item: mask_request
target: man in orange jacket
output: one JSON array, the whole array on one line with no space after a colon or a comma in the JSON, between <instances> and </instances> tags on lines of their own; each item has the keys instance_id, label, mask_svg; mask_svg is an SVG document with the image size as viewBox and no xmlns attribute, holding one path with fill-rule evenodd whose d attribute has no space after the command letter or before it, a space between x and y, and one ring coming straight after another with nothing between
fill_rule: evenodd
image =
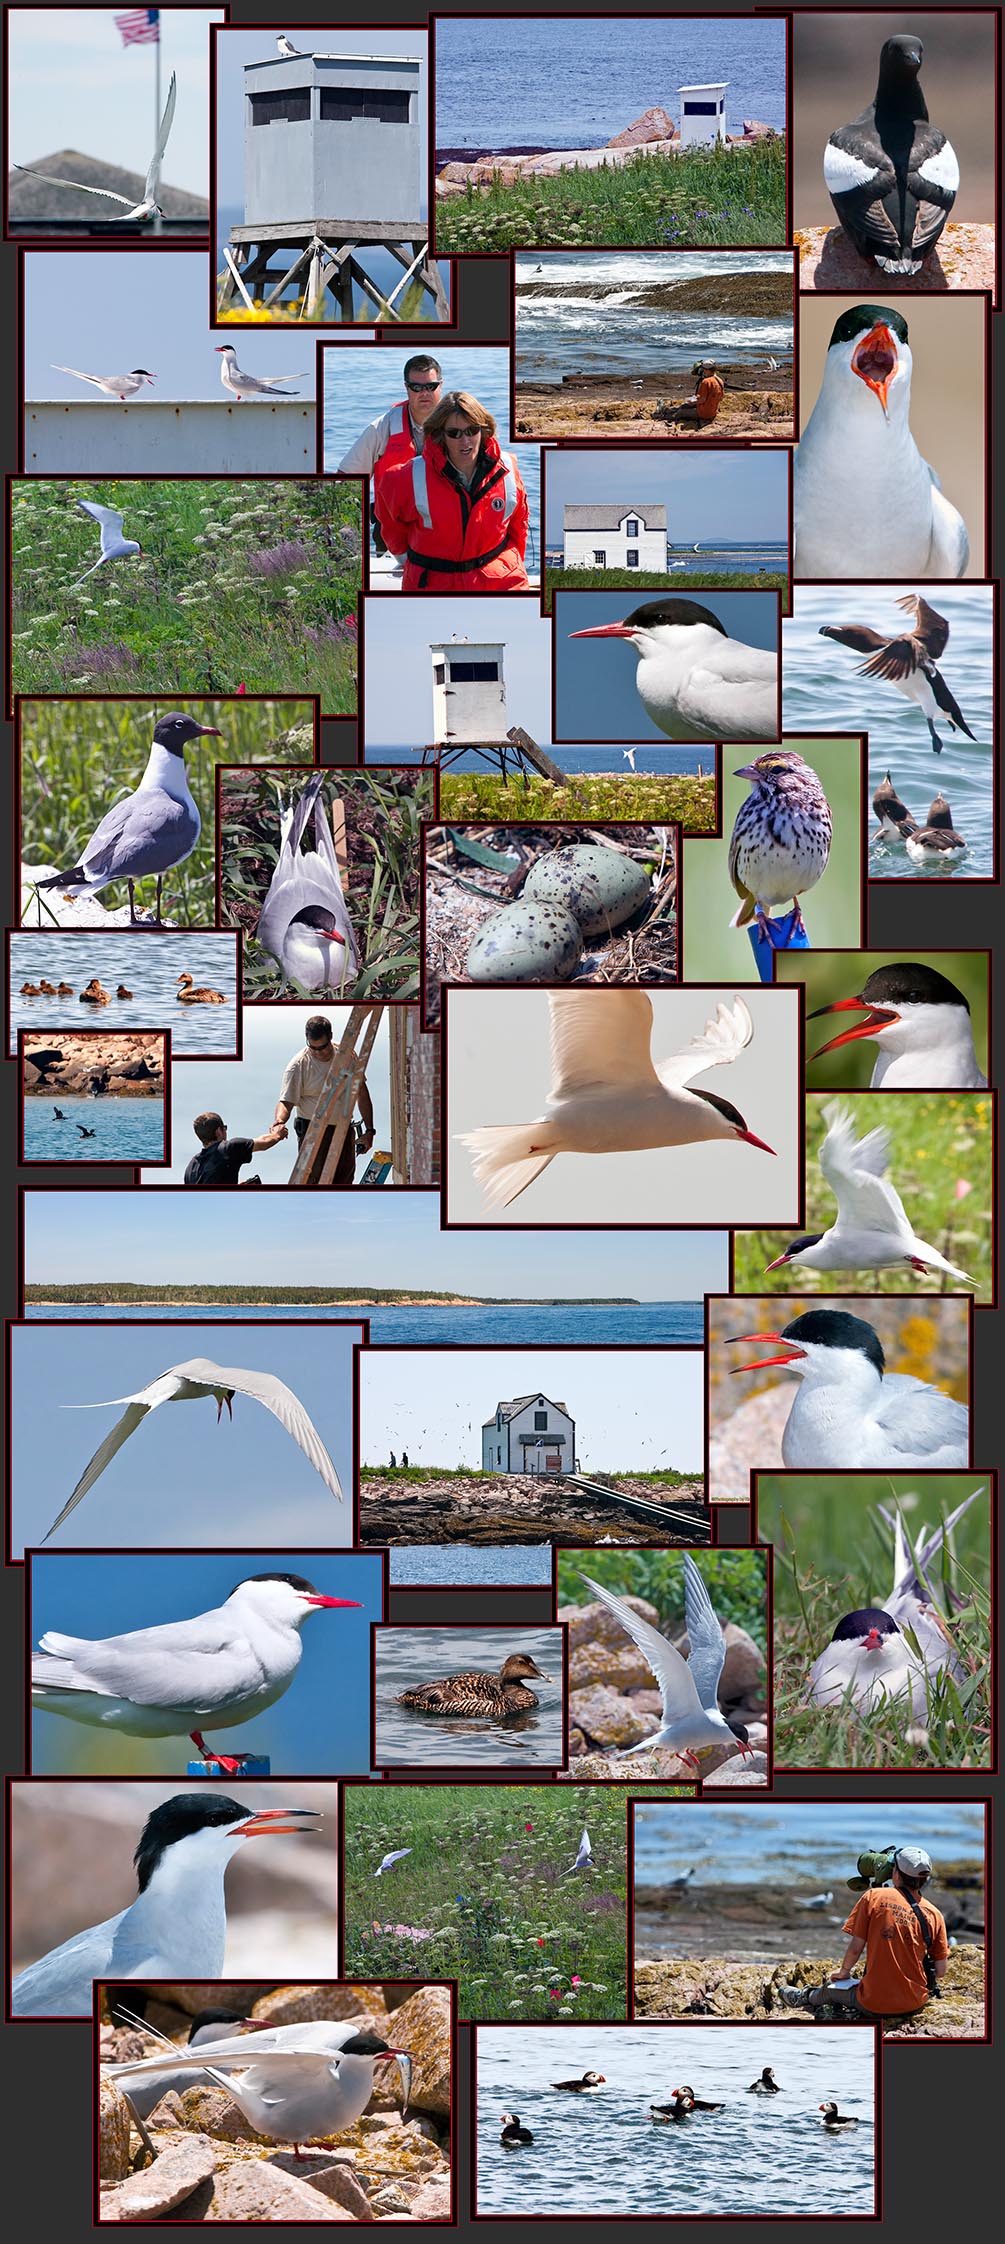
<instances>
[{"instance_id":1,"label":"man in orange jacket","mask_svg":"<svg viewBox=\"0 0 1005 2244\"><path fill-rule=\"evenodd\" d=\"M422 455L385 472L376 499L379 527L389 551L405 556L404 590L525 590L530 583L523 562L529 524L528 498L514 456L500 451L494 416L468 392L457 391L446 394L427 420Z\"/></svg>"},{"instance_id":2,"label":"man in orange jacket","mask_svg":"<svg viewBox=\"0 0 1005 2244\"><path fill-rule=\"evenodd\" d=\"M693 396L683 401L675 408L667 409L663 417L667 419L694 421L702 425L714 421L725 394L725 385L716 373L714 366L706 366L700 361L697 369L696 390Z\"/></svg>"}]
</instances>

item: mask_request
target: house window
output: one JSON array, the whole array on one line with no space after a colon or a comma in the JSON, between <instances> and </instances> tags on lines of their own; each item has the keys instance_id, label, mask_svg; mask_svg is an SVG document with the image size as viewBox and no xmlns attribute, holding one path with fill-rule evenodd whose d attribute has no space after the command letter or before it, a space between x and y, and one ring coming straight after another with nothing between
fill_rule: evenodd
<instances>
[{"instance_id":1,"label":"house window","mask_svg":"<svg viewBox=\"0 0 1005 2244\"><path fill-rule=\"evenodd\" d=\"M593 555L593 560L594 566L601 567L606 567L607 558L605 549L595 549Z\"/></svg>"},{"instance_id":2,"label":"house window","mask_svg":"<svg viewBox=\"0 0 1005 2244\"><path fill-rule=\"evenodd\" d=\"M325 121L354 121L358 119L391 123L408 124L410 111L410 96L408 92L386 91L363 89L338 88L320 90L320 118Z\"/></svg>"},{"instance_id":3,"label":"house window","mask_svg":"<svg viewBox=\"0 0 1005 2244\"><path fill-rule=\"evenodd\" d=\"M285 92L252 94L250 98L252 126L268 125L276 121L298 122L310 120L310 88Z\"/></svg>"},{"instance_id":4,"label":"house window","mask_svg":"<svg viewBox=\"0 0 1005 2244\"><path fill-rule=\"evenodd\" d=\"M626 566L630 568L638 568L639 564L639 552L637 548L629 548L626 552Z\"/></svg>"},{"instance_id":5,"label":"house window","mask_svg":"<svg viewBox=\"0 0 1005 2244\"><path fill-rule=\"evenodd\" d=\"M472 682L498 682L499 672L498 665L493 662L461 661L452 658L450 666L450 674L452 681Z\"/></svg>"},{"instance_id":6,"label":"house window","mask_svg":"<svg viewBox=\"0 0 1005 2244\"><path fill-rule=\"evenodd\" d=\"M628 518L625 525L626 536L633 538L637 537L640 533L640 526L639 521L635 518Z\"/></svg>"},{"instance_id":7,"label":"house window","mask_svg":"<svg viewBox=\"0 0 1005 2244\"><path fill-rule=\"evenodd\" d=\"M434 664L434 683L439 686L445 685L446 674L445 665L443 662Z\"/></svg>"},{"instance_id":8,"label":"house window","mask_svg":"<svg viewBox=\"0 0 1005 2244\"><path fill-rule=\"evenodd\" d=\"M502 1465L502 1450L501 1446L497 1446L497 1464Z\"/></svg>"},{"instance_id":9,"label":"house window","mask_svg":"<svg viewBox=\"0 0 1005 2244\"><path fill-rule=\"evenodd\" d=\"M535 1431L547 1431L548 1423L548 1414L546 1410L534 1410L534 1427Z\"/></svg>"}]
</instances>

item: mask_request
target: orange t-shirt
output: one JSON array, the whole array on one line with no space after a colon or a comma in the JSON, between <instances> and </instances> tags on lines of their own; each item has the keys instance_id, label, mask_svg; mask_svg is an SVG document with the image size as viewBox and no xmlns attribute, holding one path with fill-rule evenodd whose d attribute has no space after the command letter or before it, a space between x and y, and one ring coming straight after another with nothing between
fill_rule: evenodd
<instances>
[{"instance_id":1,"label":"orange t-shirt","mask_svg":"<svg viewBox=\"0 0 1005 2244\"><path fill-rule=\"evenodd\" d=\"M915 1914L908 1900L892 1886L868 1890L860 1896L844 1927L845 1933L866 1942L866 1970L859 1984L859 1999L864 2008L879 2015L897 2015L919 2009L929 2000L924 1971L925 1945ZM933 1959L944 1959L949 1955L945 1919L935 1906L919 1897L919 1905L928 1925Z\"/></svg>"},{"instance_id":2,"label":"orange t-shirt","mask_svg":"<svg viewBox=\"0 0 1005 2244\"><path fill-rule=\"evenodd\" d=\"M709 422L715 418L724 395L724 383L716 376L706 376L700 382L696 394L697 412L699 420Z\"/></svg>"}]
</instances>

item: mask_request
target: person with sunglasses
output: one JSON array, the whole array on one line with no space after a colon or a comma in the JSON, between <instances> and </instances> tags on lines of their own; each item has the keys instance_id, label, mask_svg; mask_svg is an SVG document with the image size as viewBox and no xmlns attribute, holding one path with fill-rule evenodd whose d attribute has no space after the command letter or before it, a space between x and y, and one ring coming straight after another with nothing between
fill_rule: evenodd
<instances>
[{"instance_id":1,"label":"person with sunglasses","mask_svg":"<svg viewBox=\"0 0 1005 2244\"><path fill-rule=\"evenodd\" d=\"M500 450L494 416L468 392L447 392L427 419L422 455L387 471L381 480L376 501L379 525L389 551L405 557L403 590L512 590L528 588L529 580L523 563L530 517L527 496L514 456Z\"/></svg>"},{"instance_id":2,"label":"person with sunglasses","mask_svg":"<svg viewBox=\"0 0 1005 2244\"><path fill-rule=\"evenodd\" d=\"M437 360L421 353L408 359L402 372L407 396L367 426L339 463L337 473L371 477L371 526L377 551L382 554L386 549L376 519L376 501L381 481L388 470L409 461L423 450L426 423L442 396L442 370Z\"/></svg>"},{"instance_id":3,"label":"person with sunglasses","mask_svg":"<svg viewBox=\"0 0 1005 2244\"><path fill-rule=\"evenodd\" d=\"M294 1128L298 1143L302 1143L338 1056L330 1020L325 1015L311 1015L305 1025L306 1045L290 1061L285 1069L275 1110L274 1129L286 1135L286 1127L295 1109ZM359 1086L356 1099L363 1126L358 1143L351 1119L332 1180L335 1185L353 1185L357 1155L370 1150L374 1140L374 1118L370 1094L364 1079Z\"/></svg>"}]
</instances>

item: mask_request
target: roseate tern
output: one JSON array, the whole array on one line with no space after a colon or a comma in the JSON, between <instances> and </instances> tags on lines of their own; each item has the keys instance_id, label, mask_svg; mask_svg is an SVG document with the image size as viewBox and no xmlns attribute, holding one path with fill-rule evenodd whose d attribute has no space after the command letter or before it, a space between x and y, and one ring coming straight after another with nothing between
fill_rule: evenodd
<instances>
[{"instance_id":1,"label":"roseate tern","mask_svg":"<svg viewBox=\"0 0 1005 2244\"><path fill-rule=\"evenodd\" d=\"M144 222L162 213L159 201L161 167L175 111L176 97L176 74L172 72L155 150L146 174L143 196L139 204L129 207L129 197L109 190L104 190L79 182L44 174L29 167L16 165L12 168L44 180L59 187L70 187L126 206L123 216L109 214L109 222L116 223Z\"/></svg>"},{"instance_id":2,"label":"roseate tern","mask_svg":"<svg viewBox=\"0 0 1005 2244\"><path fill-rule=\"evenodd\" d=\"M119 511L89 500L77 500L78 510L85 512L100 526L100 559L67 589L72 592L91 575L108 562L123 558L142 555L142 547L138 541L124 538L122 534L123 514Z\"/></svg>"},{"instance_id":3,"label":"roseate tern","mask_svg":"<svg viewBox=\"0 0 1005 2244\"><path fill-rule=\"evenodd\" d=\"M517 2114L506 2113L501 2116L500 2147L511 2149L533 2142L533 2133L521 2125Z\"/></svg>"},{"instance_id":4,"label":"roseate tern","mask_svg":"<svg viewBox=\"0 0 1005 2244\"><path fill-rule=\"evenodd\" d=\"M652 722L669 738L677 740L768 740L778 737L777 654L731 639L715 613L687 598L658 598L633 609L625 619L573 632L571 638L619 638L632 644L638 658L635 687Z\"/></svg>"},{"instance_id":5,"label":"roseate tern","mask_svg":"<svg viewBox=\"0 0 1005 2244\"><path fill-rule=\"evenodd\" d=\"M870 1039L879 1047L871 1079L871 1089L987 1088L987 1079L978 1066L968 1002L963 993L940 971L918 962L899 962L876 969L866 979L859 994L816 1009L806 1017L814 1020L838 1012L861 1012L865 1017L820 1047L814 1059L859 1040Z\"/></svg>"},{"instance_id":6,"label":"roseate tern","mask_svg":"<svg viewBox=\"0 0 1005 2244\"><path fill-rule=\"evenodd\" d=\"M717 1139L743 1142L770 1153L774 1150L749 1130L739 1110L714 1094L687 1089L692 1079L713 1067L733 1062L753 1039L753 1022L743 999L721 1004L686 1049L654 1065L650 1051L653 1011L649 997L640 991L582 989L549 995L552 1083L545 1116L527 1125L489 1125L459 1138L472 1153L474 1172L491 1206L509 1206L562 1151L596 1154L613 1151L637 1151Z\"/></svg>"},{"instance_id":7,"label":"roseate tern","mask_svg":"<svg viewBox=\"0 0 1005 2244\"><path fill-rule=\"evenodd\" d=\"M927 823L923 828L912 819L901 830L908 856L915 862L933 869L950 867L967 853L968 847L965 837L954 829L950 804L941 792L930 804Z\"/></svg>"},{"instance_id":8,"label":"roseate tern","mask_svg":"<svg viewBox=\"0 0 1005 2244\"><path fill-rule=\"evenodd\" d=\"M813 1310L798 1317L778 1332L739 1335L737 1341L776 1343L784 1352L735 1369L748 1372L779 1364L792 1371L800 1382L781 1438L782 1463L793 1469L932 1469L965 1466L969 1463L969 1414L966 1407L914 1376L886 1373L884 1353L875 1329L865 1320L840 1310Z\"/></svg>"},{"instance_id":9,"label":"roseate tern","mask_svg":"<svg viewBox=\"0 0 1005 2244\"><path fill-rule=\"evenodd\" d=\"M267 1574L243 1579L220 1607L185 1620L165 1623L97 1641L49 1631L32 1657L32 1703L36 1709L141 1738L189 1735L205 1761L216 1761L229 1774L239 1774L243 1760L210 1751L204 1743L203 1730L242 1724L275 1703L288 1689L302 1656L300 1629L311 1612L325 1608L360 1608L360 1602L321 1594L301 1575Z\"/></svg>"},{"instance_id":10,"label":"roseate tern","mask_svg":"<svg viewBox=\"0 0 1005 2244\"><path fill-rule=\"evenodd\" d=\"M564 1875L570 1875L579 1870L595 1867L593 1860L588 1830L584 1827L576 1859L574 1863Z\"/></svg>"},{"instance_id":11,"label":"roseate tern","mask_svg":"<svg viewBox=\"0 0 1005 2244\"><path fill-rule=\"evenodd\" d=\"M958 1683L964 1672L939 1614L929 1576L932 1565L941 1560L947 1535L984 1489L973 1490L933 1534L922 1528L915 1547L911 1548L899 1510L892 1515L879 1506L882 1518L894 1529L893 1587L883 1603L845 1613L833 1631L831 1641L812 1666L808 1679L809 1697L816 1704L869 1714L883 1710L885 1702L896 1701L916 1719L926 1719L943 1673ZM822 1899L802 1906L824 1906Z\"/></svg>"},{"instance_id":12,"label":"roseate tern","mask_svg":"<svg viewBox=\"0 0 1005 2244\"><path fill-rule=\"evenodd\" d=\"M781 2092L771 2067L765 2066L760 2077L749 2085L747 2092L757 2094L776 2094Z\"/></svg>"},{"instance_id":13,"label":"roseate tern","mask_svg":"<svg viewBox=\"0 0 1005 2244\"><path fill-rule=\"evenodd\" d=\"M833 1891L829 1891L807 1898L795 1897L795 1905L809 1911L818 1911L827 1908L833 1901Z\"/></svg>"},{"instance_id":14,"label":"roseate tern","mask_svg":"<svg viewBox=\"0 0 1005 2244\"><path fill-rule=\"evenodd\" d=\"M308 780L298 801L280 808L280 851L255 931L259 941L282 968L281 996L290 980L311 991L329 986L339 988L358 971L359 958L343 894L339 866L323 802L319 799L325 776L320 770ZM316 847L301 850L300 844L313 814Z\"/></svg>"},{"instance_id":15,"label":"roseate tern","mask_svg":"<svg viewBox=\"0 0 1005 2244\"><path fill-rule=\"evenodd\" d=\"M91 1459L68 1500L42 1539L46 1542L82 1500L121 1447L152 1410L165 1403L214 1398L219 1426L225 1405L232 1420L234 1395L245 1395L266 1407L296 1442L334 1496L342 1503L343 1495L336 1470L306 1410L291 1389L272 1373L220 1366L207 1359L193 1359L170 1368L136 1394L95 1403L66 1406L73 1408L108 1408L124 1402L127 1407Z\"/></svg>"},{"instance_id":16,"label":"roseate tern","mask_svg":"<svg viewBox=\"0 0 1005 2244\"><path fill-rule=\"evenodd\" d=\"M751 791L737 810L728 851L728 876L741 902L729 925L743 927L753 918L771 942L770 906L792 899L798 928L804 925L797 898L816 885L828 865L832 836L832 816L826 794L814 768L793 750L772 748L733 774L751 779Z\"/></svg>"},{"instance_id":17,"label":"roseate tern","mask_svg":"<svg viewBox=\"0 0 1005 2244\"><path fill-rule=\"evenodd\" d=\"M263 396L267 398L274 395L286 396L295 395L293 391L282 388L283 382L296 381L307 377L300 375L293 377L264 377L247 374L238 368L236 350L230 345L215 347L222 360L221 367L221 379L224 386L236 396L238 404L245 397Z\"/></svg>"},{"instance_id":18,"label":"roseate tern","mask_svg":"<svg viewBox=\"0 0 1005 2244\"><path fill-rule=\"evenodd\" d=\"M870 627L862 625L827 625L820 628L820 634L869 657L859 668L859 675L889 683L906 698L919 706L927 724L934 753L941 753L944 745L935 721L940 710L951 728L976 739L936 664L949 640L949 624L917 593L897 599L897 605L912 615L913 628L885 638Z\"/></svg>"},{"instance_id":19,"label":"roseate tern","mask_svg":"<svg viewBox=\"0 0 1005 2244\"><path fill-rule=\"evenodd\" d=\"M607 2077L593 2070L585 2072L580 2078L564 2080L550 2085L555 2089L576 2093L594 2093L605 2083Z\"/></svg>"},{"instance_id":20,"label":"roseate tern","mask_svg":"<svg viewBox=\"0 0 1005 2244\"><path fill-rule=\"evenodd\" d=\"M890 577L957 578L966 572L970 545L963 517L942 495L936 473L919 453L909 426L912 362L907 325L900 313L887 307L860 303L846 310L835 323L827 353L820 392L797 449L795 461L793 570L797 577L842 579L860 576L870 524L881 525L882 569Z\"/></svg>"},{"instance_id":21,"label":"roseate tern","mask_svg":"<svg viewBox=\"0 0 1005 2244\"><path fill-rule=\"evenodd\" d=\"M126 374L100 377L53 362L54 370L63 371L102 390L109 396L123 403L138 393L146 383L153 387L155 377L146 369L135 369Z\"/></svg>"},{"instance_id":22,"label":"roseate tern","mask_svg":"<svg viewBox=\"0 0 1005 2244\"><path fill-rule=\"evenodd\" d=\"M413 1850L412 1848L391 1851L385 1856L374 1872L376 1878L388 1872L400 1861L410 1855Z\"/></svg>"},{"instance_id":23,"label":"roseate tern","mask_svg":"<svg viewBox=\"0 0 1005 2244\"><path fill-rule=\"evenodd\" d=\"M201 831L201 817L189 787L185 765L185 747L199 737L221 737L218 728L203 726L184 713L173 712L158 720L143 775L136 790L115 804L99 823L75 868L37 880L38 890L52 888L88 896L96 894L112 881L126 880L129 895L131 924L136 925L134 887L138 879L156 875L157 889L154 925L161 925L161 895L163 874L186 861L195 847ZM92 983L91 994L103 1003Z\"/></svg>"},{"instance_id":24,"label":"roseate tern","mask_svg":"<svg viewBox=\"0 0 1005 2244\"><path fill-rule=\"evenodd\" d=\"M660 1722L656 1732L616 1754L618 1759L657 1747L665 1747L700 1772L701 1755L728 1741L742 1754L752 1753L743 1724L731 1727L718 1708L717 1690L726 1653L723 1633L701 1574L687 1552L683 1556L685 1615L689 1644L688 1660L628 1604L585 1575L581 1576L642 1652L659 1684L662 1700Z\"/></svg>"},{"instance_id":25,"label":"roseate tern","mask_svg":"<svg viewBox=\"0 0 1005 2244\"><path fill-rule=\"evenodd\" d=\"M222 1977L226 1938L225 1871L244 1838L302 1833L314 1810L287 1808L248 1811L230 1797L205 1791L178 1795L156 1807L146 1821L134 1858L139 1893L130 1907L62 1943L13 1979L11 2008L15 2015L90 2016L92 2007L92 1982L95 1977L212 1980Z\"/></svg>"},{"instance_id":26,"label":"roseate tern","mask_svg":"<svg viewBox=\"0 0 1005 2244\"><path fill-rule=\"evenodd\" d=\"M887 1176L891 1147L889 1130L879 1126L856 1140L853 1119L848 1110L832 1105L823 1110L828 1126L818 1154L820 1169L837 1203L837 1219L824 1234L798 1235L766 1269L770 1270L792 1265L826 1271L884 1269L904 1262L917 1271L941 1270L967 1286L976 1283L935 1249L916 1237L899 1196Z\"/></svg>"},{"instance_id":27,"label":"roseate tern","mask_svg":"<svg viewBox=\"0 0 1005 2244\"><path fill-rule=\"evenodd\" d=\"M880 53L878 86L873 101L849 123L832 132L824 152L824 179L840 224L861 256L891 275L916 275L943 231L959 186L959 165L947 136L931 124L919 79L924 47L914 33L899 33L885 40Z\"/></svg>"},{"instance_id":28,"label":"roseate tern","mask_svg":"<svg viewBox=\"0 0 1005 2244\"><path fill-rule=\"evenodd\" d=\"M127 2066L103 2068L122 2086L159 2069L212 2081L225 2091L257 2133L294 2144L299 2157L301 2143L343 2132L360 2117L372 2097L375 2067L395 2061L402 2081L406 2111L411 2087L411 2059L408 2052L391 2045L355 2021L314 2021L256 2032L250 2045L242 2035L181 2052L164 2037L165 2057Z\"/></svg>"}]
</instances>

